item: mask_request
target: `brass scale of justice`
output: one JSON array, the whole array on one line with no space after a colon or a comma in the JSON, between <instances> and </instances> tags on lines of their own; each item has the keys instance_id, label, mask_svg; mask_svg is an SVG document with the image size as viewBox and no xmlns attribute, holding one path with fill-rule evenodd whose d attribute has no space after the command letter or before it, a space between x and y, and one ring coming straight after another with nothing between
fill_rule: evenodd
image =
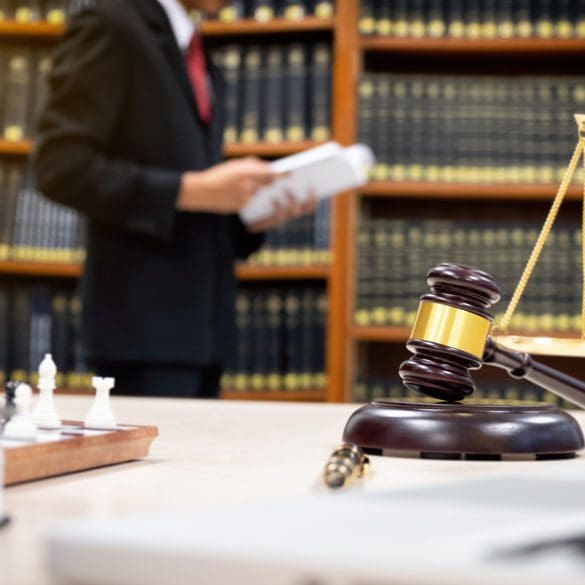
<instances>
[{"instance_id":1,"label":"brass scale of justice","mask_svg":"<svg viewBox=\"0 0 585 585\"><path fill-rule=\"evenodd\" d=\"M573 457L585 444L578 422L568 413L551 404L493 405L463 401L476 389L469 371L486 364L503 368L514 378L525 380L550 391L580 407L585 409L585 383L534 360L529 353L537 354L585 357L585 283L583 289L581 339L512 336L507 334L507 328L546 241L581 157L585 163L585 115L577 114L575 118L579 131L578 142L548 215L500 326L501 334L490 333L494 319L488 308L500 299L500 291L494 278L485 272L468 266L444 263L430 270L426 277L432 291L421 296L418 312L407 347L413 355L401 364L399 374L407 388L434 398L438 402L376 400L355 411L348 420L344 430L342 451L362 453L364 462L367 454L412 456L441 459L548 459ZM583 237L583 259L585 279L585 237ZM583 226L585 227L585 188L584 184Z\"/></svg>"}]
</instances>

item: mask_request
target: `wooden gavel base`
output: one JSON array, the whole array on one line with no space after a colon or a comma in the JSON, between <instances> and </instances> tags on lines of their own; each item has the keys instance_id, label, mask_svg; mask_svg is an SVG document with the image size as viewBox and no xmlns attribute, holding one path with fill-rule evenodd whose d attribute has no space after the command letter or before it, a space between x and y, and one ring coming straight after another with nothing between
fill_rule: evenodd
<instances>
[{"instance_id":1,"label":"wooden gavel base","mask_svg":"<svg viewBox=\"0 0 585 585\"><path fill-rule=\"evenodd\" d=\"M361 446L367 454L405 456L439 459L549 459L574 457L577 451L584 447L584 438L578 423L571 415L555 406L543 403L524 405L495 405L459 403L444 403L396 402L382 398L362 407L350 416L343 433L343 440Z\"/></svg>"}]
</instances>

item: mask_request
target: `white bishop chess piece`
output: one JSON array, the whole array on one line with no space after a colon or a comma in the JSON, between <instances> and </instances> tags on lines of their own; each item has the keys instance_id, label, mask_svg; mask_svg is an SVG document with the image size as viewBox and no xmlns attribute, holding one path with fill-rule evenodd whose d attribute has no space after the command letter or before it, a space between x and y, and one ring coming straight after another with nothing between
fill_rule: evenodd
<instances>
[{"instance_id":1,"label":"white bishop chess piece","mask_svg":"<svg viewBox=\"0 0 585 585\"><path fill-rule=\"evenodd\" d=\"M15 391L15 399L14 401L15 411L11 418L4 426L2 434L2 439L9 439L29 441L36 441L38 434L38 429L30 413L32 398L32 390L30 386L26 384L20 384Z\"/></svg>"},{"instance_id":2,"label":"white bishop chess piece","mask_svg":"<svg viewBox=\"0 0 585 585\"><path fill-rule=\"evenodd\" d=\"M84 427L89 429L104 430L114 430L117 425L116 420L110 405L110 390L115 386L115 378L111 378L92 377L92 385L96 391L95 399L84 421Z\"/></svg>"},{"instance_id":3,"label":"white bishop chess piece","mask_svg":"<svg viewBox=\"0 0 585 585\"><path fill-rule=\"evenodd\" d=\"M33 420L37 424L39 428L52 430L61 428L61 420L54 402L55 379L57 372L56 366L52 358L51 354L46 354L39 367L39 380L38 387L40 392L38 402L32 413Z\"/></svg>"}]
</instances>

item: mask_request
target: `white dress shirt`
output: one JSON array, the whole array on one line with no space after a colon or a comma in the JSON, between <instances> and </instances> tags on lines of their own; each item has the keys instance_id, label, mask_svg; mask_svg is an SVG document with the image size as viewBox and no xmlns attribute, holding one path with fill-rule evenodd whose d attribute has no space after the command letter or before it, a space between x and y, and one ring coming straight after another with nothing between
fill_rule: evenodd
<instances>
[{"instance_id":1,"label":"white dress shirt","mask_svg":"<svg viewBox=\"0 0 585 585\"><path fill-rule=\"evenodd\" d=\"M157 0L165 11L168 18L179 48L184 52L186 51L196 30L195 25L182 3L177 0Z\"/></svg>"}]
</instances>

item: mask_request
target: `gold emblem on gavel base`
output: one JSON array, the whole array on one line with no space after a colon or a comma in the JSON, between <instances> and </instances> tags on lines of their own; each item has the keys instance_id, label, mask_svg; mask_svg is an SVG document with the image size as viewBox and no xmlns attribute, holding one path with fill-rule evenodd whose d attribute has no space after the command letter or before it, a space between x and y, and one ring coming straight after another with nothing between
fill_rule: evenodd
<instances>
[{"instance_id":1,"label":"gold emblem on gavel base","mask_svg":"<svg viewBox=\"0 0 585 585\"><path fill-rule=\"evenodd\" d=\"M369 459L360 447L352 443L343 443L332 453L325 466L323 474L326 485L331 488L339 488L347 486L356 479L363 476L369 471L370 465Z\"/></svg>"}]
</instances>

